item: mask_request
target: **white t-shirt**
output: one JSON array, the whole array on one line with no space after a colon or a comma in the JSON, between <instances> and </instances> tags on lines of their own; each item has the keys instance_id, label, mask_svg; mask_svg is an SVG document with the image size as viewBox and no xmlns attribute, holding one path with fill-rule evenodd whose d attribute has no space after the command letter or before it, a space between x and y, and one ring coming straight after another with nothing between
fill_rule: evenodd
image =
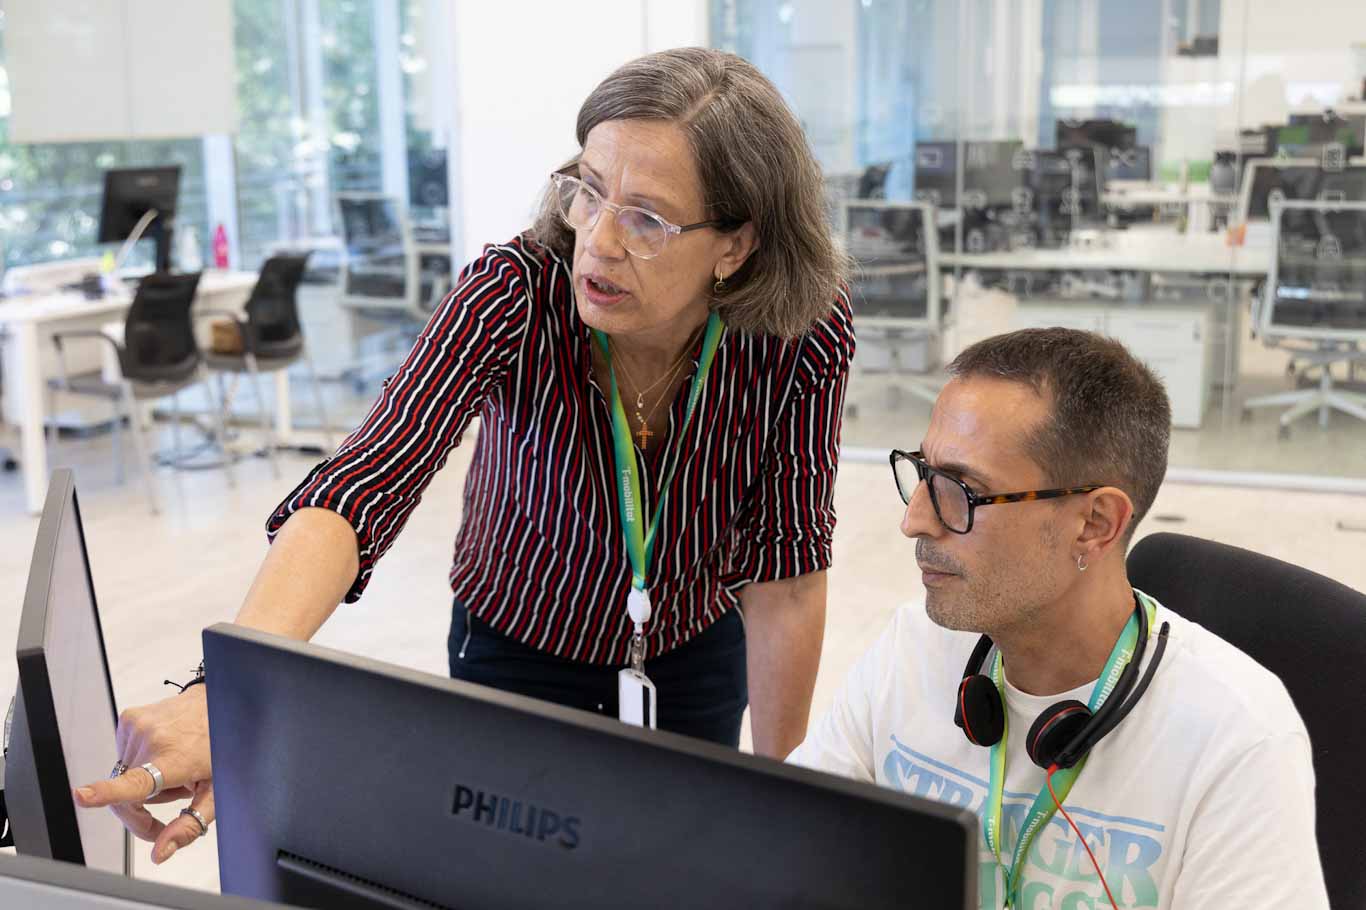
<instances>
[{"instance_id":1,"label":"white t-shirt","mask_svg":"<svg viewBox=\"0 0 1366 910\"><path fill-rule=\"evenodd\" d=\"M1202 627L1159 606L1151 646L1163 621L1171 624L1166 652L1151 684L1133 711L1093 750L1064 805L1085 836L1121 908L1328 908L1315 837L1314 778L1307 732L1281 681L1246 655ZM968 808L980 817L987 797L990 749L972 745L953 721L954 697L978 635L941 629L919 605L901 608L880 640L855 666L830 710L814 726L788 761ZM1031 846L1020 894L1021 910L1093 910L1110 906L1086 852L1060 812L1056 813ZM1024 819L1045 777L1026 755L1023 735L1046 706L1070 698L1088 703L1093 684L1049 697L1030 696L1011 686L1006 676L1009 731L1002 816L1004 862L1009 863ZM980 906L995 909L1003 905L1003 872L981 836ZM1144 668L1156 647L1148 647Z\"/></svg>"}]
</instances>

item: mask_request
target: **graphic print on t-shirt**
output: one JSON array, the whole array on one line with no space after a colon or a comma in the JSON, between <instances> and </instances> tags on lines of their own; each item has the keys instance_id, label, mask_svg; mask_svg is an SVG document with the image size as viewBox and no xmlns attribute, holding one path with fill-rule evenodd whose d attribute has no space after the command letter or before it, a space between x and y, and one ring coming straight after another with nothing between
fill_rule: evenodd
<instances>
[{"instance_id":1,"label":"graphic print on t-shirt","mask_svg":"<svg viewBox=\"0 0 1366 910\"><path fill-rule=\"evenodd\" d=\"M1092 849L1120 908L1157 908L1161 860L1167 843L1165 826L1140 819L1101 814L1067 802L1065 806ZM1055 814L1044 831L1037 835L1028 857L1017 910L1094 910L1110 905L1085 849L1061 814ZM981 818L989 782L907 747L893 736L883 762L883 773L890 786L903 792L968 809ZM1036 794L1005 790L1002 802L1003 857L1008 863ZM981 861L979 880L980 904L984 907L1002 907L1003 871L985 845L985 838L979 838Z\"/></svg>"}]
</instances>

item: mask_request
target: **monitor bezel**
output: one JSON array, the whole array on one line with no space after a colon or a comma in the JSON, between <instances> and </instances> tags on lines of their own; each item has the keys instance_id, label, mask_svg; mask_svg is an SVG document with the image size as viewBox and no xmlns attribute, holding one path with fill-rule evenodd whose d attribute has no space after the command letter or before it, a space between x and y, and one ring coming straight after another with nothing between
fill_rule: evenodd
<instances>
[{"instance_id":1,"label":"monitor bezel","mask_svg":"<svg viewBox=\"0 0 1366 910\"><path fill-rule=\"evenodd\" d=\"M265 910L279 905L233 895L221 895L153 882L141 881L104 871L38 857L0 855L0 880L12 879L72 892L148 906L164 910Z\"/></svg>"},{"instance_id":2,"label":"monitor bezel","mask_svg":"<svg viewBox=\"0 0 1366 910\"><path fill-rule=\"evenodd\" d=\"M64 527L69 501L82 557L104 669L104 680L116 725L118 716L103 629L98 608L73 471L59 468L51 476L35 542L21 612L16 645L18 672L18 696L22 698L28 737L53 859L86 865L66 763L47 664L47 635L50 593L56 566L57 545ZM131 839L126 829L123 834L123 874L131 875ZM36 736L34 730L45 726L50 735Z\"/></svg>"},{"instance_id":3,"label":"monitor bezel","mask_svg":"<svg viewBox=\"0 0 1366 910\"><path fill-rule=\"evenodd\" d=\"M978 817L967 809L893 790L882 786L753 755L713 743L661 730L646 730L604 716L402 666L229 623L217 623L203 632L204 655L209 669L207 687L212 743L218 743L212 732L214 721L230 698L220 695L214 672L222 672L226 656L246 645L249 650L269 649L350 672L370 673L392 683L456 695L558 725L610 736L654 750L665 750L687 758L698 759L774 778L781 782L819 787L828 793L891 809L911 808L944 821L958 824L963 835L963 855L971 860L964 872L962 895L975 908L978 898L977 862L980 825ZM220 865L233 850L224 851L220 833Z\"/></svg>"}]
</instances>

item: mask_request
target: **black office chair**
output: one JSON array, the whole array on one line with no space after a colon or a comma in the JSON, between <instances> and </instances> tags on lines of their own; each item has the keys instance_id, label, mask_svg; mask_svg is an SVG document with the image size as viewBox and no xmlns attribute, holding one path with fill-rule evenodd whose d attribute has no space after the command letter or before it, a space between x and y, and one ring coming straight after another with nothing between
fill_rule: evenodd
<instances>
[{"instance_id":1,"label":"black office chair","mask_svg":"<svg viewBox=\"0 0 1366 910\"><path fill-rule=\"evenodd\" d=\"M1366 722L1366 671L1361 668L1366 652L1366 595L1308 570L1257 553L1185 535L1158 533L1140 540L1127 559L1130 582L1182 616L1196 622L1251 656L1281 679L1305 723L1311 740L1316 778L1317 839L1332 908L1366 908L1366 864L1358 838L1360 817L1366 813Z\"/></svg>"},{"instance_id":2,"label":"black office chair","mask_svg":"<svg viewBox=\"0 0 1366 910\"><path fill-rule=\"evenodd\" d=\"M200 277L199 273L180 275L153 273L141 279L127 315L122 343L95 329L54 333L52 339L59 355L61 377L49 380L49 397L58 392L102 398L113 404L117 479L123 478L120 429L124 415L129 419L134 447L145 478L152 512L159 510L149 459L142 438L140 402L171 396L174 402L173 428L179 453L179 391L202 381L212 390L194 335L191 310ZM118 382L107 382L99 373L71 375L66 367L64 343L77 338L95 339L114 347L121 373ZM56 444L55 425L50 428L49 450ZM219 434L223 433L221 408L213 407L220 419ZM230 484L233 480L230 464L225 466Z\"/></svg>"},{"instance_id":3,"label":"black office chair","mask_svg":"<svg viewBox=\"0 0 1366 910\"><path fill-rule=\"evenodd\" d=\"M211 371L223 374L248 375L251 380L273 473L279 477L275 456L276 443L271 426L270 415L260 383L260 374L284 370L301 360L306 364L328 449L333 448L333 440L318 379L306 346L298 314L297 291L303 278L308 255L275 255L265 262L245 308L245 320L240 313L221 310L200 310L195 318L229 319L235 324L242 343L242 353L230 354L211 350L205 353L206 364ZM220 384L220 394L225 420L229 404L228 395Z\"/></svg>"}]
</instances>

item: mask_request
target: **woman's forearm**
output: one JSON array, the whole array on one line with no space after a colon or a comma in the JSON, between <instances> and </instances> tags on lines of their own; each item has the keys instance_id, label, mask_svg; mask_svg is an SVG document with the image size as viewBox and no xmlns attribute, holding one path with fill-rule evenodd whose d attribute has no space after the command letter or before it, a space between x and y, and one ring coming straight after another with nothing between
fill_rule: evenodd
<instances>
[{"instance_id":1,"label":"woman's forearm","mask_svg":"<svg viewBox=\"0 0 1366 910\"><path fill-rule=\"evenodd\" d=\"M359 553L356 535L350 524L334 512L318 508L305 508L295 513L282 526L258 572L236 618L238 624L300 640L310 639L333 612L353 583L359 568Z\"/></svg>"},{"instance_id":2,"label":"woman's forearm","mask_svg":"<svg viewBox=\"0 0 1366 910\"><path fill-rule=\"evenodd\" d=\"M740 595L746 624L747 663L752 739L755 753L783 760L805 737L823 639L826 603L826 573L817 572L795 578L746 586Z\"/></svg>"}]
</instances>

